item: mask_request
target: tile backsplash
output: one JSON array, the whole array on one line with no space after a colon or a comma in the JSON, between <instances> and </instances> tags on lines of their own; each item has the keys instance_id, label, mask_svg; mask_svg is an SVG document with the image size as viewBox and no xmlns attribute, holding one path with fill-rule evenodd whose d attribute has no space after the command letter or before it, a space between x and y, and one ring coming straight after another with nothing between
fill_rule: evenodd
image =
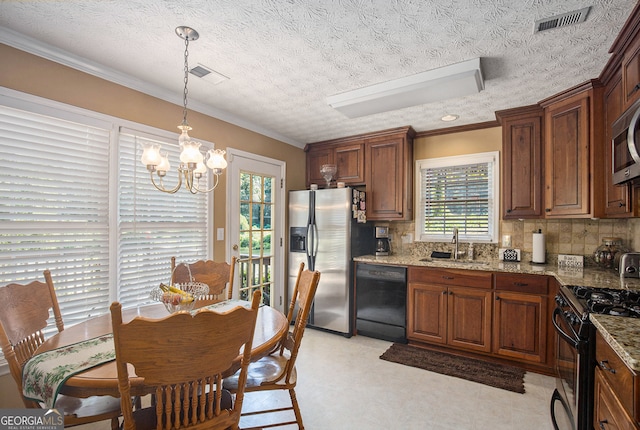
<instances>
[{"instance_id":1,"label":"tile backsplash","mask_svg":"<svg viewBox=\"0 0 640 430\"><path fill-rule=\"evenodd\" d=\"M505 235L511 236L511 248L521 249L521 261L530 261L533 249L533 232L540 230L545 234L545 244L547 263L556 264L558 254L581 255L585 257L585 265L594 265L593 253L605 237L617 237L622 239L624 246L631 250L638 250L640 246L640 218L631 218L629 219L590 219L534 220L504 220L500 222L500 239ZM433 251L450 251L452 247L451 243L412 242L414 231L414 222L389 222L391 241L392 253L428 256ZM498 249L502 244L485 244L475 243L475 259L485 260L498 258ZM462 251L466 251L468 244L461 242L458 248Z\"/></svg>"}]
</instances>

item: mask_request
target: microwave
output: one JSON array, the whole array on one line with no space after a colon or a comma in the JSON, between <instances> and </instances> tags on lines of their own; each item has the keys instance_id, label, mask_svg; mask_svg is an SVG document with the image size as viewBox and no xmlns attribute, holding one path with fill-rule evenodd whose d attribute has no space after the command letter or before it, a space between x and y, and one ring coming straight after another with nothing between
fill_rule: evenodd
<instances>
[{"instance_id":1,"label":"microwave","mask_svg":"<svg viewBox=\"0 0 640 430\"><path fill-rule=\"evenodd\" d=\"M629 182L634 183L640 183L640 100L638 100L618 119L612 125L612 162L613 184L621 184Z\"/></svg>"}]
</instances>

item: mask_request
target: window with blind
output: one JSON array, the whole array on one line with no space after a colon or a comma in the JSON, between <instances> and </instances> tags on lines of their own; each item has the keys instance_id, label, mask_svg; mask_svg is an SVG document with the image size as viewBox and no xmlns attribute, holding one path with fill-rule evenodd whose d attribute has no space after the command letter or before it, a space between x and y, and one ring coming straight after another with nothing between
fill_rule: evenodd
<instances>
[{"instance_id":1,"label":"window with blind","mask_svg":"<svg viewBox=\"0 0 640 430\"><path fill-rule=\"evenodd\" d=\"M126 308L148 303L150 289L170 279L170 258L175 255L181 260L196 260L211 257L210 221L212 210L212 193L194 195L183 189L173 195L160 192L151 185L148 171L140 162L142 141L158 141L173 161L178 159L177 135L143 126L137 132L135 124L127 123L128 128L119 127L117 119L29 96L1 91L0 96L0 250L0 285L37 279L44 280L43 270L51 271L65 325L70 325L90 317L107 312L111 302L118 299ZM166 183L177 182L175 165L167 176Z\"/></svg>"},{"instance_id":2,"label":"window with blind","mask_svg":"<svg viewBox=\"0 0 640 430\"><path fill-rule=\"evenodd\" d=\"M454 228L458 228L460 240L471 242L496 242L498 231L498 207L499 201L498 152L493 152L459 156L420 160L417 161L417 184L416 189L419 194L418 215L416 222L416 237L422 241L451 241Z\"/></svg>"}]
</instances>

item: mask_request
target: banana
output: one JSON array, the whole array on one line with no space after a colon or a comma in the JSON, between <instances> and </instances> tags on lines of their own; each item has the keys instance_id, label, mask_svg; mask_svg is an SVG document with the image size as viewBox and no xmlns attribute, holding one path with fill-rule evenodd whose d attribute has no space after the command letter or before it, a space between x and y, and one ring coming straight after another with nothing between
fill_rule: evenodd
<instances>
[{"instance_id":1,"label":"banana","mask_svg":"<svg viewBox=\"0 0 640 430\"><path fill-rule=\"evenodd\" d=\"M193 295L178 288L172 285L169 286L163 283L160 284L160 289L165 293L181 296L180 301L182 303L190 303L194 301ZM164 295L163 298L164 301Z\"/></svg>"}]
</instances>

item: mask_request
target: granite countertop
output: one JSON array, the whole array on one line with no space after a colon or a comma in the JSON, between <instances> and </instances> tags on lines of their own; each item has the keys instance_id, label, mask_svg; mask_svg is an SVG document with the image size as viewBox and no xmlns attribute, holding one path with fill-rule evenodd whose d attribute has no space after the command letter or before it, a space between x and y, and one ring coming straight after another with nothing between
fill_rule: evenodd
<instances>
[{"instance_id":1,"label":"granite countertop","mask_svg":"<svg viewBox=\"0 0 640 430\"><path fill-rule=\"evenodd\" d=\"M590 319L607 342L628 367L636 371L640 371L640 333L640 319L636 318L629 318L605 315L590 314Z\"/></svg>"},{"instance_id":2,"label":"granite countertop","mask_svg":"<svg viewBox=\"0 0 640 430\"><path fill-rule=\"evenodd\" d=\"M640 278L621 278L615 271L598 268L587 267L583 269L572 268L564 269L554 265L542 265L523 262L475 261L461 260L457 262L445 259L440 260L422 261L422 257L398 255L385 256L365 255L353 259L358 262L388 265L434 267L500 272L547 275L555 277L563 285L576 285L591 287L640 290ZM629 368L640 371L640 319L605 315L590 314L590 319L598 330Z\"/></svg>"},{"instance_id":3,"label":"granite countertop","mask_svg":"<svg viewBox=\"0 0 640 430\"><path fill-rule=\"evenodd\" d=\"M377 264L390 265L450 268L499 272L547 275L555 277L563 285L578 285L588 287L601 287L616 289L629 289L640 290L640 278L621 278L614 270L597 268L560 268L556 265L535 264L527 262L506 262L495 260L489 261L471 260L429 259L429 261L422 261L424 257L418 257L411 255L395 255L385 256L366 255L355 257L353 261Z\"/></svg>"}]
</instances>

